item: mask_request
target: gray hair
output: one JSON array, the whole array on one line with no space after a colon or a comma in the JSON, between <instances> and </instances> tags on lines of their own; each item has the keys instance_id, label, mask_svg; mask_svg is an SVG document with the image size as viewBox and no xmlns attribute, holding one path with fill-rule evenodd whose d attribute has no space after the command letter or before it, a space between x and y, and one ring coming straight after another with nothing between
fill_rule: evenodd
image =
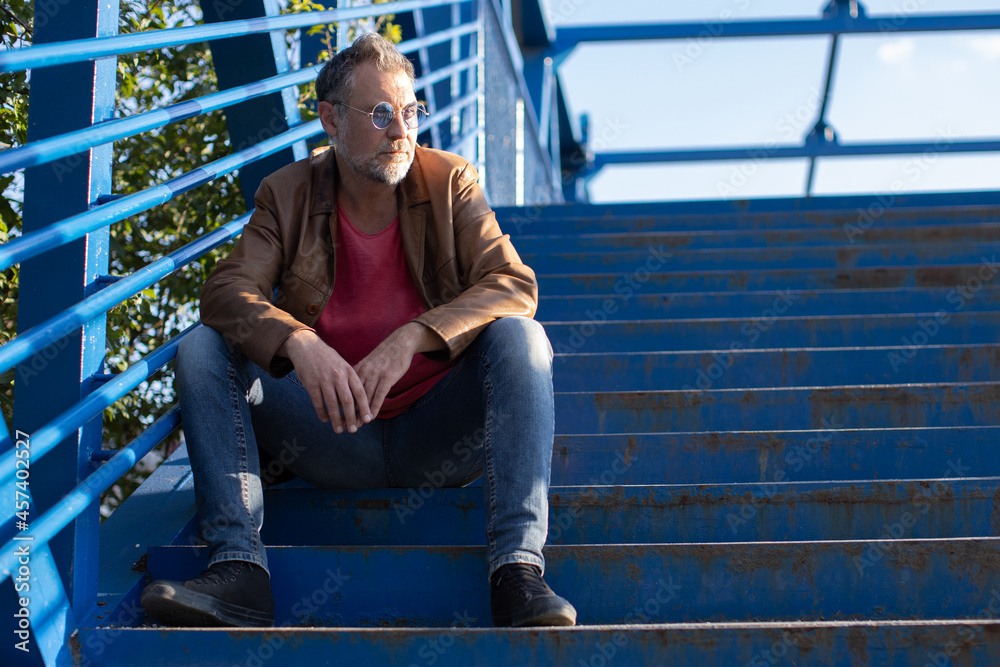
<instances>
[{"instance_id":1,"label":"gray hair","mask_svg":"<svg viewBox=\"0 0 1000 667\"><path fill-rule=\"evenodd\" d=\"M334 104L338 102L346 103L354 89L354 76L357 66L364 63L370 63L383 72L404 72L409 78L411 83L415 82L415 74L412 62L398 50L394 44L377 33L368 33L357 38L351 46L335 54L324 66L317 77L316 84L317 99Z\"/></svg>"}]
</instances>

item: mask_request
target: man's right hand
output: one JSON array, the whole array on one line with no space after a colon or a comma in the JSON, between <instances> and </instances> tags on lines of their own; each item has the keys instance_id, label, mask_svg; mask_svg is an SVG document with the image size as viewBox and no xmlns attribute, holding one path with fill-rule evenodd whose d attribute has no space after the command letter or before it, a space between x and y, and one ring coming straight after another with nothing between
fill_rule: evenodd
<instances>
[{"instance_id":1,"label":"man's right hand","mask_svg":"<svg viewBox=\"0 0 1000 667\"><path fill-rule=\"evenodd\" d=\"M368 398L363 384L355 370L332 348L325 343L314 331L299 330L287 338L278 353L290 359L301 382L309 394L319 419L324 422L331 421L335 432L342 433L345 428L352 433L372 419Z\"/></svg>"}]
</instances>

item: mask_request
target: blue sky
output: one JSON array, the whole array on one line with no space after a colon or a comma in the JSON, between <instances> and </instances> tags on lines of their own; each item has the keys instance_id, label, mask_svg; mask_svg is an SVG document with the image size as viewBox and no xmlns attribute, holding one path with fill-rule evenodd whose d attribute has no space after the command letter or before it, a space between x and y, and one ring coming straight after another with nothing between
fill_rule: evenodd
<instances>
[{"instance_id":1,"label":"blue sky","mask_svg":"<svg viewBox=\"0 0 1000 667\"><path fill-rule=\"evenodd\" d=\"M715 39L701 46L682 40L580 45L559 70L573 114L589 113L594 149L608 151L800 143L813 125L820 102L830 37L769 39ZM1000 154L947 154L948 141L976 138L1000 138L1000 31L919 33L842 37L827 120L843 143L937 139L942 151L928 156L820 159L813 194L887 192L894 187L907 192L1000 189ZM758 164L745 161L605 167L590 184L592 202L791 196L802 196L808 167L805 160L770 159ZM701 0L697 3L659 0L547 0L555 25L669 21L715 21L728 10L735 20L781 17L819 17L827 0ZM1000 0L871 0L863 3L869 15L927 13L999 12Z\"/></svg>"}]
</instances>

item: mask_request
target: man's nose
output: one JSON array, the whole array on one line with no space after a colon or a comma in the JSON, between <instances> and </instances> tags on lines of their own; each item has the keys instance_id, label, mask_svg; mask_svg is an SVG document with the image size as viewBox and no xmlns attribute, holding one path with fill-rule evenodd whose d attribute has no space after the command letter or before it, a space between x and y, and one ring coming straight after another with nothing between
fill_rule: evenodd
<instances>
[{"instance_id":1,"label":"man's nose","mask_svg":"<svg viewBox=\"0 0 1000 667\"><path fill-rule=\"evenodd\" d=\"M406 137L408 130L405 124L402 111L397 111L394 115L392 120L387 129L387 132L390 139L395 140Z\"/></svg>"}]
</instances>

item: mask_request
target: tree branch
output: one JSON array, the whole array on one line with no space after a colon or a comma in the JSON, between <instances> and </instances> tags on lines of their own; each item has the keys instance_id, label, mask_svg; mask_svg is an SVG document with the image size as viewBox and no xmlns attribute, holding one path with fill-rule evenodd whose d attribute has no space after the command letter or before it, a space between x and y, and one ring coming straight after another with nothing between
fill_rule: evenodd
<instances>
[{"instance_id":1,"label":"tree branch","mask_svg":"<svg viewBox=\"0 0 1000 667\"><path fill-rule=\"evenodd\" d=\"M29 26L25 25L6 5L0 5L0 9L1 9L16 23L21 26L24 30L26 35L30 35L32 31Z\"/></svg>"}]
</instances>

